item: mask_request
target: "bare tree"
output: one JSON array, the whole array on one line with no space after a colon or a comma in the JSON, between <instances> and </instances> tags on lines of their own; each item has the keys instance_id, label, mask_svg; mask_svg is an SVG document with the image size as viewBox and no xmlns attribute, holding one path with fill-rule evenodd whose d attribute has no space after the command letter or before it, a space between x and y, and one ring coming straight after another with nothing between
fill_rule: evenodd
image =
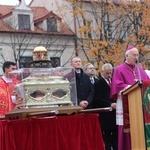
<instances>
[{"instance_id":1,"label":"bare tree","mask_svg":"<svg viewBox=\"0 0 150 150\"><path fill-rule=\"evenodd\" d=\"M14 28L11 27L12 26L11 22L13 22L10 20L6 22L10 24L10 28L9 32L4 35L8 38L5 39L4 37L3 39L0 43L9 47L10 49L9 53L11 53L11 59L14 60L19 66L19 63L22 55L23 57L25 53L28 50L30 50L30 54L27 55L30 55L32 58L31 51L31 47L32 49L35 47L40 45L45 46L50 54L51 57L59 57L61 58L64 52L70 45L71 48L74 43L73 42L73 34L71 35L66 35L65 32L61 31L61 33L59 32L46 32L40 33L36 30L33 31L29 30L21 30L17 29L17 26ZM66 61L63 65L68 62L69 58L68 61L66 58ZM74 52L73 48L72 50L72 54ZM3 53L2 55L4 56Z\"/></svg>"}]
</instances>

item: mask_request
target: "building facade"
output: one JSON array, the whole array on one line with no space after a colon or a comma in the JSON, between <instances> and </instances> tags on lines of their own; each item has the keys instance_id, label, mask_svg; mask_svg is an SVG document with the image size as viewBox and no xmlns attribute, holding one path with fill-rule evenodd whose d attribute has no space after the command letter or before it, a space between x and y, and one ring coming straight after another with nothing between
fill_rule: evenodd
<instances>
[{"instance_id":1,"label":"building facade","mask_svg":"<svg viewBox=\"0 0 150 150\"><path fill-rule=\"evenodd\" d=\"M75 44L74 39L75 35L74 32L63 23L61 18L51 10L49 10L43 6L27 6L24 0L21 0L18 6L12 6L0 5L0 59L0 63L2 67L3 62L9 60L17 62L19 67L27 67L27 65L32 59L32 53L35 47L40 46L44 46L48 51L49 58L52 62L53 67L62 66L69 66L69 62L71 58L74 54ZM0 71L0 75L2 75L2 68Z\"/></svg>"}]
</instances>

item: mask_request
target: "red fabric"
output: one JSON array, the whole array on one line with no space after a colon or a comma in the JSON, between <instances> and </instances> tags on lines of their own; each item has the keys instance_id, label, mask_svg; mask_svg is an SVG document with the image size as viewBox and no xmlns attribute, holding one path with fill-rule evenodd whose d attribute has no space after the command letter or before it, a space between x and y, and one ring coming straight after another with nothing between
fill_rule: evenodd
<instances>
[{"instance_id":1,"label":"red fabric","mask_svg":"<svg viewBox=\"0 0 150 150\"><path fill-rule=\"evenodd\" d=\"M7 82L9 89L9 91L11 96L15 96L15 90L14 92L15 86L15 85L20 83L20 81L14 78L12 78L12 82L8 83ZM11 101L11 109L12 111L15 107L15 104Z\"/></svg>"},{"instance_id":2,"label":"red fabric","mask_svg":"<svg viewBox=\"0 0 150 150\"><path fill-rule=\"evenodd\" d=\"M5 116L5 114L9 111L14 109L15 107L15 106L12 101L11 96L14 95L14 89L15 85L19 83L21 81L15 80L17 79L12 79L12 82L11 83L7 83L2 79L4 78L0 78L0 116Z\"/></svg>"},{"instance_id":3,"label":"red fabric","mask_svg":"<svg viewBox=\"0 0 150 150\"><path fill-rule=\"evenodd\" d=\"M124 128L126 129L130 128L129 114L128 101L128 96L126 95L122 95L123 107L123 116Z\"/></svg>"},{"instance_id":4,"label":"red fabric","mask_svg":"<svg viewBox=\"0 0 150 150\"><path fill-rule=\"evenodd\" d=\"M9 88L6 82L1 78L0 79L0 116L4 116L7 112L11 110L11 104L12 106L10 91L9 93Z\"/></svg>"},{"instance_id":5,"label":"red fabric","mask_svg":"<svg viewBox=\"0 0 150 150\"><path fill-rule=\"evenodd\" d=\"M45 149L54 150L104 150L104 144L102 138L101 131L97 114L90 114L86 115L63 116L62 116L51 118L31 119L12 121L1 121L0 124L0 150L47 150Z\"/></svg>"}]
</instances>

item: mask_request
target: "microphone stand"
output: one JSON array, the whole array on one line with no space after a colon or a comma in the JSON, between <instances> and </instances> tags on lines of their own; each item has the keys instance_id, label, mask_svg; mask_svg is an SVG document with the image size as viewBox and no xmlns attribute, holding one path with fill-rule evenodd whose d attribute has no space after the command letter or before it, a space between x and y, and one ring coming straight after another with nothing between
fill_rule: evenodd
<instances>
[{"instance_id":1,"label":"microphone stand","mask_svg":"<svg viewBox=\"0 0 150 150\"><path fill-rule=\"evenodd\" d=\"M140 70L139 65L139 61L138 60L134 61L136 62L137 69L139 78L139 85L142 85L142 80Z\"/></svg>"}]
</instances>

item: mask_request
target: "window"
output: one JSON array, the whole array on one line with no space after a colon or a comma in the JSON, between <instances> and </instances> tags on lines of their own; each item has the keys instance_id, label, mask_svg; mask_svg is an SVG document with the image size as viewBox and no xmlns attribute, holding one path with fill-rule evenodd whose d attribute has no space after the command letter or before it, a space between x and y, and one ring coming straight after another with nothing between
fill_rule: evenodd
<instances>
[{"instance_id":1,"label":"window","mask_svg":"<svg viewBox=\"0 0 150 150\"><path fill-rule=\"evenodd\" d=\"M91 31L92 21L90 20L85 20L84 18L83 23L83 24L86 28L86 31L84 31L83 36L85 38L92 38Z\"/></svg>"},{"instance_id":2,"label":"window","mask_svg":"<svg viewBox=\"0 0 150 150\"><path fill-rule=\"evenodd\" d=\"M122 24L121 31L123 36L123 40L126 40L129 34L129 26L128 25Z\"/></svg>"},{"instance_id":3,"label":"window","mask_svg":"<svg viewBox=\"0 0 150 150\"><path fill-rule=\"evenodd\" d=\"M91 34L91 30L92 22L91 21L87 21L86 23L87 29L87 34L88 38L92 38Z\"/></svg>"},{"instance_id":4,"label":"window","mask_svg":"<svg viewBox=\"0 0 150 150\"><path fill-rule=\"evenodd\" d=\"M58 57L50 57L51 63L51 64L53 68L56 67L60 66L60 58Z\"/></svg>"},{"instance_id":5,"label":"window","mask_svg":"<svg viewBox=\"0 0 150 150\"><path fill-rule=\"evenodd\" d=\"M25 15L19 14L18 17L18 21L19 29L22 30L30 30L30 16L29 15Z\"/></svg>"},{"instance_id":6,"label":"window","mask_svg":"<svg viewBox=\"0 0 150 150\"><path fill-rule=\"evenodd\" d=\"M27 56L22 56L20 57L19 68L28 68L28 64L32 61L33 61L33 57Z\"/></svg>"},{"instance_id":7,"label":"window","mask_svg":"<svg viewBox=\"0 0 150 150\"><path fill-rule=\"evenodd\" d=\"M47 31L52 32L56 32L57 30L57 19L53 17L49 18L47 20Z\"/></svg>"},{"instance_id":8,"label":"window","mask_svg":"<svg viewBox=\"0 0 150 150\"><path fill-rule=\"evenodd\" d=\"M103 23L104 29L104 35L109 39L113 38L112 37L112 22L108 21L104 21Z\"/></svg>"},{"instance_id":9,"label":"window","mask_svg":"<svg viewBox=\"0 0 150 150\"><path fill-rule=\"evenodd\" d=\"M134 29L134 24L130 23L129 23L126 21L128 23L122 22L121 27L123 38L123 40L126 40L129 36L131 32L132 34L132 30Z\"/></svg>"}]
</instances>

